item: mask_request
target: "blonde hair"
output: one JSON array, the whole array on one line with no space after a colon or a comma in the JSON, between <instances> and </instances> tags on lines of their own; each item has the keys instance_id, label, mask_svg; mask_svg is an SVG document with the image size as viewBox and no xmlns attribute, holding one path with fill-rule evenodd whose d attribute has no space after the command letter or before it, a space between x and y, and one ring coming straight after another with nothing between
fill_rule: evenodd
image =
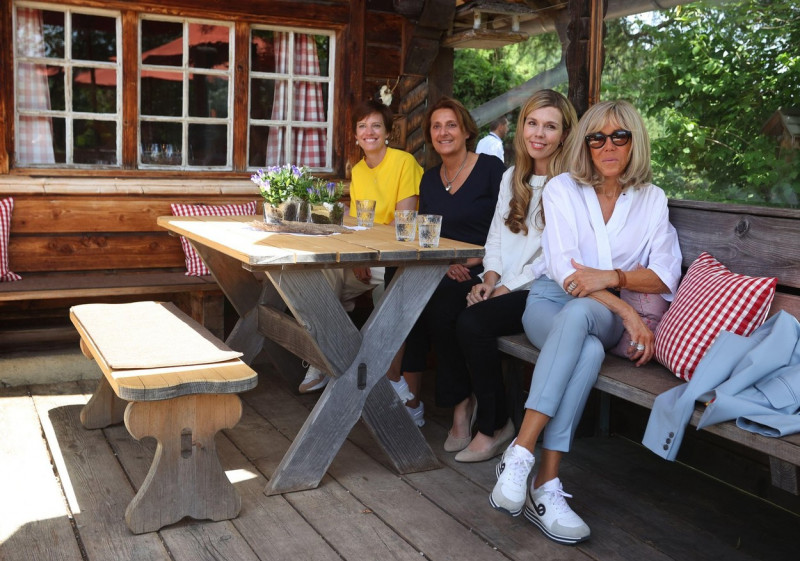
<instances>
[{"instance_id":1,"label":"blonde hair","mask_svg":"<svg viewBox=\"0 0 800 561\"><path fill-rule=\"evenodd\" d=\"M524 104L519 114L514 142L515 162L511 180L512 195L509 204L508 215L505 220L505 225L514 233L523 232L526 236L528 232L527 218L532 195L529 182L535 171L535 161L528 153L524 137L522 133L526 117L534 110L547 107L553 107L559 110L562 116L562 130L564 137L562 142L551 156L548 165L547 179L564 172L564 153L565 145L578 121L575 109L569 100L561 94L549 89L536 91ZM540 199L538 203L535 218L537 228L541 230L544 226L544 217Z\"/></svg>"},{"instance_id":2,"label":"blonde hair","mask_svg":"<svg viewBox=\"0 0 800 561\"><path fill-rule=\"evenodd\" d=\"M569 173L576 181L593 186L601 184L604 178L598 173L593 164L589 147L585 141L585 136L590 133L599 131L611 122L632 132L630 158L628 164L618 180L623 189L629 187L639 188L650 183L652 179L652 172L650 158L650 142L643 120L632 104L623 100L598 102L584 114L579 123L569 147L566 159Z\"/></svg>"}]
</instances>

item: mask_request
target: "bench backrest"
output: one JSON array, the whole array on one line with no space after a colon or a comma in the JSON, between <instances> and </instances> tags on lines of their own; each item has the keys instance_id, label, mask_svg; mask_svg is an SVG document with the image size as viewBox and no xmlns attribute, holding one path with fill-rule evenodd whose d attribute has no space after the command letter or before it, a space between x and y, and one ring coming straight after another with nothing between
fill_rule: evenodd
<instances>
[{"instance_id":1,"label":"bench backrest","mask_svg":"<svg viewBox=\"0 0 800 561\"><path fill-rule=\"evenodd\" d=\"M170 207L171 203L206 204L213 205L251 202L259 196L198 196L188 193L183 195L155 196L135 195L93 196L11 194L15 200L9 244L9 264L12 271L22 274L36 272L159 269L181 268L185 266L184 255L178 239L156 224L157 216L172 215Z\"/></svg>"},{"instance_id":2,"label":"bench backrest","mask_svg":"<svg viewBox=\"0 0 800 561\"><path fill-rule=\"evenodd\" d=\"M771 208L692 201L670 200L670 220L677 230L683 255L683 263L686 268L705 250L734 272L755 276L769 276L778 278L778 290L770 313L783 309L800 318L800 210Z\"/></svg>"}]
</instances>

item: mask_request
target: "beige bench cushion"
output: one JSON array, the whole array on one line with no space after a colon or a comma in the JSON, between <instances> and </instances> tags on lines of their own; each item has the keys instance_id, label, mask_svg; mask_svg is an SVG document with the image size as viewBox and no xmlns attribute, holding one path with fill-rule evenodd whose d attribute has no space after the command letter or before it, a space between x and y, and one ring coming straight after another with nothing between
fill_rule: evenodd
<instances>
[{"instance_id":1,"label":"beige bench cushion","mask_svg":"<svg viewBox=\"0 0 800 561\"><path fill-rule=\"evenodd\" d=\"M238 358L242 354L228 348L201 325L182 312L173 303L143 302L124 304L88 304L71 307L72 316L82 325L82 331L92 339L93 347L101 353L103 362L111 369L140 369L220 363Z\"/></svg>"}]
</instances>

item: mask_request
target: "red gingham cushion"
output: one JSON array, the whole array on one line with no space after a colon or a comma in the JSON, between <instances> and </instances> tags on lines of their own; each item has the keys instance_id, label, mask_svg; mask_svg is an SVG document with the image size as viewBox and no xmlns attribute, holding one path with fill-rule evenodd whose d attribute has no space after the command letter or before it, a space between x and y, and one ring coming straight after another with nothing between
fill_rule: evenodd
<instances>
[{"instance_id":1,"label":"red gingham cushion","mask_svg":"<svg viewBox=\"0 0 800 561\"><path fill-rule=\"evenodd\" d=\"M11 218L14 203L13 198L0 199L0 282L20 280L22 277L10 271L8 265L8 243L10 234Z\"/></svg>"},{"instance_id":2,"label":"red gingham cushion","mask_svg":"<svg viewBox=\"0 0 800 561\"><path fill-rule=\"evenodd\" d=\"M252 215L256 214L257 200L249 203L238 205L225 205L219 206L201 205L171 204L172 213L176 216L219 216ZM187 271L186 275L193 276L201 276L210 274L200 257L188 241L182 235L180 239L185 256Z\"/></svg>"},{"instance_id":3,"label":"red gingham cushion","mask_svg":"<svg viewBox=\"0 0 800 561\"><path fill-rule=\"evenodd\" d=\"M754 277L733 273L708 253L703 252L689 268L679 287L676 297L661 321L655 333L655 358L679 377L689 381L699 362L720 332L724 330L746 337L765 321L773 299L777 282L776 278Z\"/></svg>"}]
</instances>

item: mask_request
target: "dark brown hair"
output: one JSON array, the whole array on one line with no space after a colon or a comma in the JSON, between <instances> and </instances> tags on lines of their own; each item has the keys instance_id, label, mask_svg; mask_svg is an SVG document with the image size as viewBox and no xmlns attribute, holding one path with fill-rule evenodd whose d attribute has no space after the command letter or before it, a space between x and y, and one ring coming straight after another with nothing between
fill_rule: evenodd
<instances>
[{"instance_id":1,"label":"dark brown hair","mask_svg":"<svg viewBox=\"0 0 800 561\"><path fill-rule=\"evenodd\" d=\"M466 147L468 151L474 151L477 144L477 139L479 130L474 120L468 111L462 103L452 98L446 96L441 98L428 109L425 117L423 129L424 136L427 143L432 144L432 139L430 130L432 115L435 111L443 109L451 109L455 114L460 127L467 135Z\"/></svg>"}]
</instances>

